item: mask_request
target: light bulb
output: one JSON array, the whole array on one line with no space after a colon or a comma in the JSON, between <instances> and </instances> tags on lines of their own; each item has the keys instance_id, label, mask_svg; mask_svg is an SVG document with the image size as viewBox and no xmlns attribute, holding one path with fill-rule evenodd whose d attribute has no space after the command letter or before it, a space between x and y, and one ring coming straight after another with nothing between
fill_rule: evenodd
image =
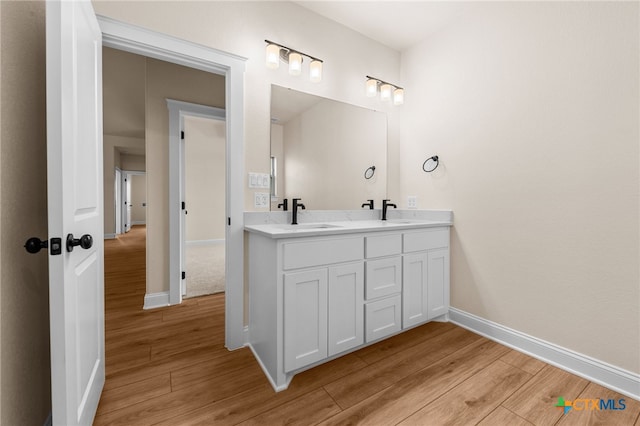
<instances>
[{"instance_id":1,"label":"light bulb","mask_svg":"<svg viewBox=\"0 0 640 426\"><path fill-rule=\"evenodd\" d=\"M266 48L266 67L273 69L277 69L279 66L279 58L280 46L273 44L268 44Z\"/></svg>"},{"instance_id":2,"label":"light bulb","mask_svg":"<svg viewBox=\"0 0 640 426\"><path fill-rule=\"evenodd\" d=\"M288 57L289 61L289 74L297 76L298 75L300 75L302 67L302 55L296 52L290 52Z\"/></svg>"},{"instance_id":3,"label":"light bulb","mask_svg":"<svg viewBox=\"0 0 640 426\"><path fill-rule=\"evenodd\" d=\"M366 93L367 97L375 97L377 94L378 81L374 79L368 79L366 82Z\"/></svg>"},{"instance_id":4,"label":"light bulb","mask_svg":"<svg viewBox=\"0 0 640 426\"><path fill-rule=\"evenodd\" d=\"M386 101L390 100L391 99L392 87L390 84L384 84L380 85L380 94L381 100Z\"/></svg>"},{"instance_id":5,"label":"light bulb","mask_svg":"<svg viewBox=\"0 0 640 426\"><path fill-rule=\"evenodd\" d=\"M404 101L404 89L400 88L398 88L394 90L393 95L393 101L394 105L402 105Z\"/></svg>"},{"instance_id":6,"label":"light bulb","mask_svg":"<svg viewBox=\"0 0 640 426\"><path fill-rule=\"evenodd\" d=\"M321 81L322 77L322 73L323 65L322 61L315 59L311 61L310 66L310 81L316 83Z\"/></svg>"}]
</instances>

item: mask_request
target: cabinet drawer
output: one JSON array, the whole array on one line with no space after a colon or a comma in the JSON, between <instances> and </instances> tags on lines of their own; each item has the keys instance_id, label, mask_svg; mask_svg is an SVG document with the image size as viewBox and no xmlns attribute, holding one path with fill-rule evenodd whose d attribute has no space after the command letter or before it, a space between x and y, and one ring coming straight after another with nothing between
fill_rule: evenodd
<instances>
[{"instance_id":1,"label":"cabinet drawer","mask_svg":"<svg viewBox=\"0 0 640 426\"><path fill-rule=\"evenodd\" d=\"M367 300L390 295L401 291L401 267L402 261L400 256L366 261L365 292L365 296Z\"/></svg>"},{"instance_id":2,"label":"cabinet drawer","mask_svg":"<svg viewBox=\"0 0 640 426\"><path fill-rule=\"evenodd\" d=\"M347 237L334 239L307 241L285 243L283 251L283 266L284 270L324 265L360 260L364 257L363 237Z\"/></svg>"},{"instance_id":3,"label":"cabinet drawer","mask_svg":"<svg viewBox=\"0 0 640 426\"><path fill-rule=\"evenodd\" d=\"M444 248L449 247L449 228L435 228L435 229L419 232L405 233L403 237L403 252L411 252L428 250L438 248Z\"/></svg>"},{"instance_id":4,"label":"cabinet drawer","mask_svg":"<svg viewBox=\"0 0 640 426\"><path fill-rule=\"evenodd\" d=\"M396 234L392 235L372 236L365 237L365 253L367 258L381 257L401 254L402 250L402 238L401 234Z\"/></svg>"},{"instance_id":5,"label":"cabinet drawer","mask_svg":"<svg viewBox=\"0 0 640 426\"><path fill-rule=\"evenodd\" d=\"M371 342L398 332L401 330L401 299L400 294L365 304L365 324L366 329L365 334L366 342Z\"/></svg>"}]
</instances>

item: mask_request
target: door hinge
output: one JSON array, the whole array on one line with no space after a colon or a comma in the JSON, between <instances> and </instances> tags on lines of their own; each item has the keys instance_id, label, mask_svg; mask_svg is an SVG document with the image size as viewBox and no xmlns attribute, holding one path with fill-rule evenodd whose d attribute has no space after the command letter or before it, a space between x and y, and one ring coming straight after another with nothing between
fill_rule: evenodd
<instances>
[{"instance_id":1,"label":"door hinge","mask_svg":"<svg viewBox=\"0 0 640 426\"><path fill-rule=\"evenodd\" d=\"M183 139L184 141L185 137L185 132L183 131L181 131L181 139Z\"/></svg>"},{"instance_id":2,"label":"door hinge","mask_svg":"<svg viewBox=\"0 0 640 426\"><path fill-rule=\"evenodd\" d=\"M186 272L184 271L182 271L181 276L183 280L186 279Z\"/></svg>"},{"instance_id":3,"label":"door hinge","mask_svg":"<svg viewBox=\"0 0 640 426\"><path fill-rule=\"evenodd\" d=\"M183 200L181 203L181 209L184 210L186 209L186 204Z\"/></svg>"},{"instance_id":4,"label":"door hinge","mask_svg":"<svg viewBox=\"0 0 640 426\"><path fill-rule=\"evenodd\" d=\"M228 217L228 226L232 225L231 224L231 219L232 218Z\"/></svg>"}]
</instances>

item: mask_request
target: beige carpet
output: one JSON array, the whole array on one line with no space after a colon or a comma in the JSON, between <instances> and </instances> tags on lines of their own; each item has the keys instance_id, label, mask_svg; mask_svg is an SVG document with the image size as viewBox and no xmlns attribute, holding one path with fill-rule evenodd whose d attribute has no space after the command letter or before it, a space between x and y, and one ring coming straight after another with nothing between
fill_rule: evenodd
<instances>
[{"instance_id":1,"label":"beige carpet","mask_svg":"<svg viewBox=\"0 0 640 426\"><path fill-rule=\"evenodd\" d=\"M185 298L201 296L225 291L225 243L223 241L204 245L196 244L186 244L186 293Z\"/></svg>"}]
</instances>

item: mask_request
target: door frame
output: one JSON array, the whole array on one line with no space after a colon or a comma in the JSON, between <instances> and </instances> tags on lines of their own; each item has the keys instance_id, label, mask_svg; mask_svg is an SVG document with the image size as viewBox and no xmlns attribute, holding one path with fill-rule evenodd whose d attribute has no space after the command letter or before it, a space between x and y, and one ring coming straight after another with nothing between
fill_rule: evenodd
<instances>
[{"instance_id":1,"label":"door frame","mask_svg":"<svg viewBox=\"0 0 640 426\"><path fill-rule=\"evenodd\" d=\"M98 20L102 33L104 46L121 50L225 76L226 144L226 182L225 207L227 215L226 261L225 270L226 280L225 303L225 345L229 350L243 347L246 342L244 328L244 228L243 223L244 193L244 77L246 58L129 24L106 17L98 15ZM175 235L176 229L169 235L170 241L177 241L180 235ZM180 206L176 204L170 210L170 215L177 210Z\"/></svg>"},{"instance_id":2,"label":"door frame","mask_svg":"<svg viewBox=\"0 0 640 426\"><path fill-rule=\"evenodd\" d=\"M182 209L174 209L173 206L179 206L185 199L185 145L181 133L184 129L184 116L190 116L207 118L217 120L226 121L226 113L225 109L170 99L166 99L169 115L169 203L170 207L169 230L169 248L170 252L169 265L170 274L169 301L170 305L182 303L183 286L182 271L186 271L185 254L185 216ZM227 225L225 232L225 253L227 248L228 229ZM171 239L177 235L177 242Z\"/></svg>"},{"instance_id":3,"label":"door frame","mask_svg":"<svg viewBox=\"0 0 640 426\"><path fill-rule=\"evenodd\" d=\"M121 224L121 234L128 232L126 228L127 217L130 199L130 194L128 190L129 186L125 183L134 175L146 175L146 171L120 170L121 178L121 202L120 206ZM130 231L132 223L128 223ZM127 205L124 204L123 200L127 200Z\"/></svg>"}]
</instances>

